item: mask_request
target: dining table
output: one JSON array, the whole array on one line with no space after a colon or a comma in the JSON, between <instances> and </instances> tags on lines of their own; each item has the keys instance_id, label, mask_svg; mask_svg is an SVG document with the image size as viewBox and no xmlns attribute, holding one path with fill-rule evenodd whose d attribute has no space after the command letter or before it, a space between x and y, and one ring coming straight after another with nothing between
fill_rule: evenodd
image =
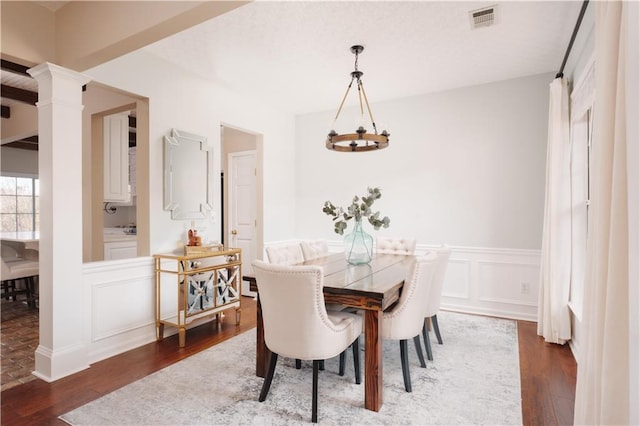
<instances>
[{"instance_id":1,"label":"dining table","mask_svg":"<svg viewBox=\"0 0 640 426\"><path fill-rule=\"evenodd\" d=\"M364 405L368 410L379 411L383 403L383 357L381 331L382 325L382 313L399 300L405 278L415 256L411 255L375 254L370 263L355 265L348 263L343 253L333 253L326 256L304 262L296 265L316 265L322 267L324 282L323 292L326 303L335 303L362 310L364 315L365 356L364 371ZM249 282L251 291L257 292L256 376L265 377L271 352L265 345L262 313L259 295L260 284L253 275L245 275L243 279Z\"/></svg>"},{"instance_id":2,"label":"dining table","mask_svg":"<svg viewBox=\"0 0 640 426\"><path fill-rule=\"evenodd\" d=\"M0 240L20 243L24 244L24 248L38 250L39 248L39 231L6 231L0 233Z\"/></svg>"}]
</instances>

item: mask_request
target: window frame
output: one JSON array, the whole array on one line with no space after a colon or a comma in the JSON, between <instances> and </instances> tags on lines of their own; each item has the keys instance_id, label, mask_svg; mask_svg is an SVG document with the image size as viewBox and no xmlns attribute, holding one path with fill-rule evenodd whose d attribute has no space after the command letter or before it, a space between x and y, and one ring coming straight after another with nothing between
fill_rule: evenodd
<instances>
[{"instance_id":1,"label":"window frame","mask_svg":"<svg viewBox=\"0 0 640 426\"><path fill-rule=\"evenodd\" d=\"M596 107L595 88L595 58L593 55L587 63L585 70L576 83L570 97L571 114L570 119L571 167L571 196L572 200L571 215L571 275L569 301L568 305L576 318L581 322L584 296L584 281L586 274L586 258L588 237L589 208L592 184L591 180L593 123L594 111ZM580 209L579 203L574 203L581 194L585 209ZM573 151L578 142L581 150L586 148L586 152ZM577 141L576 137L586 136L586 140ZM582 178L582 182L577 181Z\"/></svg>"},{"instance_id":2,"label":"window frame","mask_svg":"<svg viewBox=\"0 0 640 426\"><path fill-rule=\"evenodd\" d=\"M16 207L14 213L0 213L0 217L2 215L12 214L16 216L16 228L13 230L1 230L1 232L26 232L39 231L39 217L40 213L39 208L39 202L36 202L36 198L40 198L39 189L36 193L36 187L39 188L39 176L31 173L9 172L3 172L0 176L1 178L31 179L31 184L32 188L31 195L31 226L31 230L22 230L18 229L18 214L25 214L18 212L18 204L16 199ZM15 194L17 198L19 194ZM38 184L35 184L37 180Z\"/></svg>"}]
</instances>

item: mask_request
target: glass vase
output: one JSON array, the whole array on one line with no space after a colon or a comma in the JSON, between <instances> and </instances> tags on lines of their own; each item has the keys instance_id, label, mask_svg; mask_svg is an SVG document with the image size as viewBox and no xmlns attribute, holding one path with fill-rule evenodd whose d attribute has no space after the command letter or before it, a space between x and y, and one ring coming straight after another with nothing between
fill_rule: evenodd
<instances>
[{"instance_id":1,"label":"glass vase","mask_svg":"<svg viewBox=\"0 0 640 426\"><path fill-rule=\"evenodd\" d=\"M356 221L353 231L344 237L345 251L345 255L348 262L355 265L368 263L372 260L373 246L373 237L363 230L361 221Z\"/></svg>"}]
</instances>

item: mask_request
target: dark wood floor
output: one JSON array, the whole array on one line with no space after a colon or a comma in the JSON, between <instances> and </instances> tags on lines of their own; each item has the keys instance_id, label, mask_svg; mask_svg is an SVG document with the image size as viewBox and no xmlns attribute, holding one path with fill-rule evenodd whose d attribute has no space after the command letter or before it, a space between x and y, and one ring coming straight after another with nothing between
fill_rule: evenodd
<instances>
[{"instance_id":1,"label":"dark wood floor","mask_svg":"<svg viewBox=\"0 0 640 426\"><path fill-rule=\"evenodd\" d=\"M562 346L544 342L544 339L537 335L537 324L532 322L518 321L518 333L520 362L523 424L528 425L573 425L573 420L577 365L568 344Z\"/></svg>"},{"instance_id":2,"label":"dark wood floor","mask_svg":"<svg viewBox=\"0 0 640 426\"><path fill-rule=\"evenodd\" d=\"M189 356L255 327L255 303L252 298L242 297L242 320L240 325L236 326L231 312L219 326L214 322L194 328L187 333L187 343L185 348L179 348L177 335L167 337L161 342L155 342L94 364L88 369L52 383L47 383L38 379L1 392L1 419L3 425L30 425L65 424L57 419L58 416ZM522 395L523 425L573 424L573 405L575 390L576 365L569 348L548 344L536 335L536 323L519 321L518 326Z\"/></svg>"}]
</instances>

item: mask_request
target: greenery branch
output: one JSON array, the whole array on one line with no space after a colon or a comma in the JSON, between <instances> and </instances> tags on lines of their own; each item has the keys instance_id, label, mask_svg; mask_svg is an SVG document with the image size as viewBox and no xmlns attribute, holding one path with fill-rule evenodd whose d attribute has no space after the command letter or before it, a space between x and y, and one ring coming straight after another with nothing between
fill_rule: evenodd
<instances>
[{"instance_id":1,"label":"greenery branch","mask_svg":"<svg viewBox=\"0 0 640 426\"><path fill-rule=\"evenodd\" d=\"M377 231L382 227L388 228L391 220L386 216L380 220L380 211L373 212L371 207L375 201L381 197L381 193L380 188L367 188L367 195L360 197L355 195L352 202L346 210L341 207L337 207L330 201L324 202L323 212L331 217L334 222L334 231L338 234L343 235L344 231L347 227L347 222L353 218L357 221L361 221L364 216Z\"/></svg>"}]
</instances>

